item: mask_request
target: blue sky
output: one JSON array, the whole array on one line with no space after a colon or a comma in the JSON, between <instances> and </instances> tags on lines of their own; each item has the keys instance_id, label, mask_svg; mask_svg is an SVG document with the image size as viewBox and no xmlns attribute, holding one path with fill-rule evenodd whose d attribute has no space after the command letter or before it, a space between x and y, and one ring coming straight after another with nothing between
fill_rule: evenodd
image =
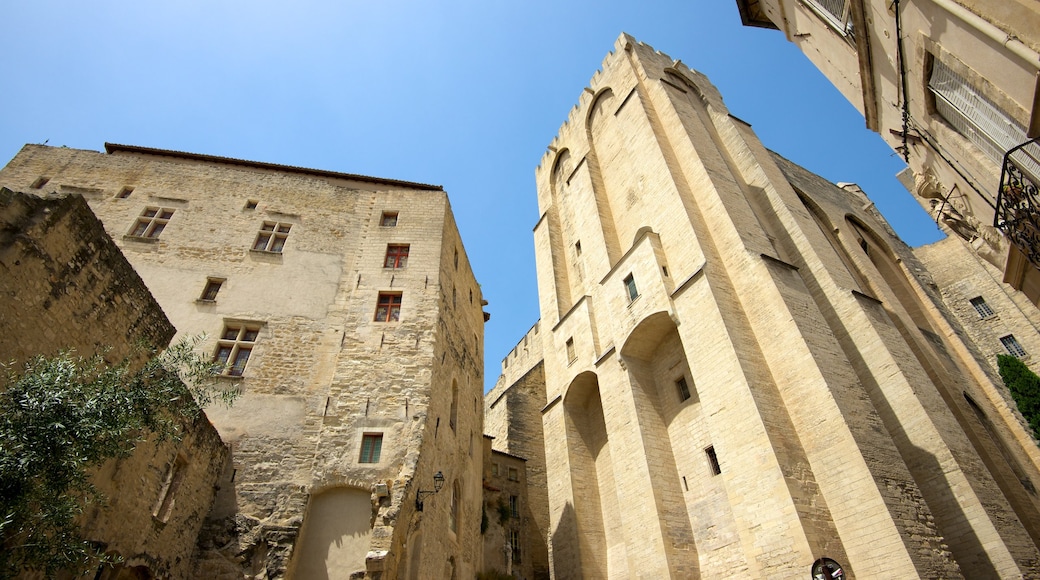
<instances>
[{"instance_id":1,"label":"blue sky","mask_svg":"<svg viewBox=\"0 0 1040 580\"><path fill-rule=\"evenodd\" d=\"M500 361L538 318L532 230L538 218L533 169L622 30L708 75L722 93L731 113L750 123L766 146L831 180L859 183L906 241L914 246L940 239L941 233L893 177L904 165L876 135L865 130L862 117L778 31L742 27L734 0L547 2L539 1L425 2L269 1L83 2L32 1L0 3L4 34L0 57L0 163L5 163L27 142L100 150L106 141L440 184L448 191L463 240L493 317L486 327L486 384L491 387L500 371Z\"/></svg>"}]
</instances>

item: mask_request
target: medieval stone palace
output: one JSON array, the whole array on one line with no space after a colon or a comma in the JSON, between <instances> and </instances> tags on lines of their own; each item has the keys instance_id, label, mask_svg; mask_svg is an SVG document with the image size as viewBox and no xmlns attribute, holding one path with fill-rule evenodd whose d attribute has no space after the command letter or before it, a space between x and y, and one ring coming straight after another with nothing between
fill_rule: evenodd
<instances>
[{"instance_id":1,"label":"medieval stone palace","mask_svg":"<svg viewBox=\"0 0 1040 580\"><path fill-rule=\"evenodd\" d=\"M444 191L434 185L111 143L104 152L27 145L0 173L0 186L44 199L81 196L181 335L206 334L200 350L242 395L233 407L206 411L228 450L221 470L201 444L162 461L140 462L141 505L161 505L165 518L190 509L194 548L174 563L126 540L116 518L92 539L117 551L123 563L98 569L97 578L472 579L484 572L523 578L1040 578L1040 450L992 366L993 341L1038 344L1035 308L988 295L1003 288L960 246L934 246L920 258L899 240L862 191L830 183L766 148L703 75L623 34L556 135L536 171L539 214L534 230L541 318L504 359L498 385L483 397L483 326L488 316ZM46 258L32 240L38 231L12 222L0 248L0 273L19 273ZM5 295L70 286L54 267ZM177 503L163 473L182 473L195 492ZM976 298L988 299L987 327L964 330ZM166 527L156 511L131 533L152 539ZM68 337L52 331L39 340L60 348ZM109 292L82 281L76 292ZM67 245L96 243L67 236ZM99 293L90 308L112 299ZM962 264L962 277L944 265Z\"/></svg>"}]
</instances>

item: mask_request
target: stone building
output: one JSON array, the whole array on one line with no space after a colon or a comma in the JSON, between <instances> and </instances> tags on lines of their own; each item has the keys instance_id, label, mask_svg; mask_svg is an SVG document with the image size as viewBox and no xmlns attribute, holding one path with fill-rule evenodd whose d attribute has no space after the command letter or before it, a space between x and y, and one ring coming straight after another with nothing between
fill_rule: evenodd
<instances>
[{"instance_id":1,"label":"stone building","mask_svg":"<svg viewBox=\"0 0 1040 580\"><path fill-rule=\"evenodd\" d=\"M143 364L149 349L165 348L174 334L174 327L81 197L43 199L0 188L0 297L0 362L21 365L36 355L52 356L69 348L81 356L103 355L112 364L128 359L131 364ZM197 536L214 498L214 489L229 453L203 413L190 423L186 419L180 441L142 441L130 456L105 463L92 477L92 485L107 498L105 505L90 504L80 518L83 537L102 546L104 551L121 559L118 564L101 566L95 576L98 580L164 577L189 578Z\"/></svg>"},{"instance_id":2,"label":"stone building","mask_svg":"<svg viewBox=\"0 0 1040 580\"><path fill-rule=\"evenodd\" d=\"M231 463L219 483L221 489L203 529L196 567L189 576L202 578L283 577L288 573L300 578L471 578L480 564L483 300L456 228L446 194L439 186L107 143L106 153L28 145L0 172L0 184L47 197L75 193L83 196L181 334L205 334L204 353L220 365L222 379L242 392L232 409L210 409L210 417L231 449Z\"/></svg>"},{"instance_id":3,"label":"stone building","mask_svg":"<svg viewBox=\"0 0 1040 580\"><path fill-rule=\"evenodd\" d=\"M979 255L1001 269L1004 280L1036 302L1040 301L1040 229L1034 205L1040 174L1040 89L1037 83L1040 60L1040 4L1026 0L793 0L736 0L744 25L777 29L804 54L864 116L868 128L879 133L910 165L903 182L946 232L967 240Z\"/></svg>"},{"instance_id":4,"label":"stone building","mask_svg":"<svg viewBox=\"0 0 1040 580\"><path fill-rule=\"evenodd\" d=\"M847 578L1007 578L1040 576L1040 451L977 351L965 343L923 266L857 188L840 188L765 149L747 124L729 114L718 92L703 75L623 34L549 147L536 173L540 218L534 228L541 320L503 364L506 376L489 398L488 428L502 449L511 449L509 437L544 438L549 551L554 578L646 578L805 577L814 568L839 565ZM532 424L496 428L493 413L519 419L542 416ZM527 396L544 387L545 399ZM533 377L544 371L543 387Z\"/></svg>"},{"instance_id":5,"label":"stone building","mask_svg":"<svg viewBox=\"0 0 1040 580\"><path fill-rule=\"evenodd\" d=\"M534 572L539 568L547 577L548 569L544 556L540 559L530 551L539 545L544 553L544 543L538 535L538 528L533 519L528 493L528 472L526 459L493 449L493 437L485 435L483 452L483 506L484 514L482 522L483 548L483 572L496 572L523 580L530 580L540 576Z\"/></svg>"}]
</instances>

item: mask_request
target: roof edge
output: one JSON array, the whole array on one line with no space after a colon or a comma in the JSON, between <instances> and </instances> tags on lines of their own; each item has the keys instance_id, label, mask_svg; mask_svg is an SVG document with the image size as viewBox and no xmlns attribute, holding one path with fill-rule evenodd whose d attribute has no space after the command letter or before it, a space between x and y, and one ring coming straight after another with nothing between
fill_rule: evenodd
<instances>
[{"instance_id":1,"label":"roof edge","mask_svg":"<svg viewBox=\"0 0 1040 580\"><path fill-rule=\"evenodd\" d=\"M197 161L203 161L296 173L325 177L338 178L380 184L398 186L431 191L444 191L443 186L383 178L287 165L246 160L226 157L138 146L118 144L105 142L105 150L107 154L120 153L135 153L182 158Z\"/></svg>"}]
</instances>

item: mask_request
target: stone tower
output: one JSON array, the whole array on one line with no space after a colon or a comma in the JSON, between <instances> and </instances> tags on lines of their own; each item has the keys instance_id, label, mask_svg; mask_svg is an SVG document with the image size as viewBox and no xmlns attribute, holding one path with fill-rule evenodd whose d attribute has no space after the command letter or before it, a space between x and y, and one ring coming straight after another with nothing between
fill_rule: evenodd
<instances>
[{"instance_id":1,"label":"stone tower","mask_svg":"<svg viewBox=\"0 0 1040 580\"><path fill-rule=\"evenodd\" d=\"M81 194L182 335L206 334L203 353L219 364L220 379L242 391L233 408L207 410L231 452L231 459L203 532L193 577L402 578L472 578L480 563L483 326L482 297L458 234L446 193L438 186L187 153L108 144L106 153L28 145L0 172L1 184L46 197ZM421 512L416 493L434 491L436 473L444 477L441 491L423 496Z\"/></svg>"},{"instance_id":2,"label":"stone tower","mask_svg":"<svg viewBox=\"0 0 1040 580\"><path fill-rule=\"evenodd\" d=\"M835 186L762 147L750 126L729 114L718 92L703 75L623 34L550 146L536 173L540 218L535 227L545 398L541 403L552 570L556 578L644 578L803 577L826 558L838 563L849 578L1034 577L1040 573L1040 453L1008 399L957 335L922 267L860 191Z\"/></svg>"}]
</instances>

